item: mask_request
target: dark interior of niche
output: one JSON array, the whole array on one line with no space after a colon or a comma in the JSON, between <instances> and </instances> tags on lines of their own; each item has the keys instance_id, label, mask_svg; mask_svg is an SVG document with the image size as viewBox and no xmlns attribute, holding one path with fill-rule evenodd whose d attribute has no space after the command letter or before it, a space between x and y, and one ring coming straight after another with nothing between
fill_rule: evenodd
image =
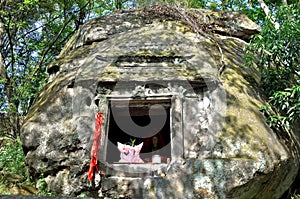
<instances>
[{"instance_id":1,"label":"dark interior of niche","mask_svg":"<svg viewBox=\"0 0 300 199\"><path fill-rule=\"evenodd\" d=\"M108 144L106 157L106 161L110 163L117 163L120 159L120 153L117 147L117 142L130 145L131 139L135 139L135 146L143 142L143 146L141 151L140 156L144 161L145 163L149 162L154 152L164 157L163 161L171 157L171 147L170 140L171 142L170 119L170 106L166 106L165 109L167 114L167 118L165 123L162 129L153 129L152 132L141 132L144 138L136 137L128 134L119 128L110 108L110 114L108 130ZM149 115L149 106L145 106L144 107L142 103L140 106L131 107L129 108L130 116L125 115L121 107L117 111L120 115L118 116L122 119L126 120L130 117L134 123L140 126L144 126L148 125L151 121ZM153 140L155 136L158 141L157 146L153 148ZM153 117L159 118L163 116L158 114Z\"/></svg>"}]
</instances>

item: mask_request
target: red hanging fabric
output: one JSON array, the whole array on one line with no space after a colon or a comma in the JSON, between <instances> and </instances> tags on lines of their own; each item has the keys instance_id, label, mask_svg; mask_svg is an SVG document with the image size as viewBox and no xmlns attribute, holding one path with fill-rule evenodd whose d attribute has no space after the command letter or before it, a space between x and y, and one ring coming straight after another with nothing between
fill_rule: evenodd
<instances>
[{"instance_id":1,"label":"red hanging fabric","mask_svg":"<svg viewBox=\"0 0 300 199\"><path fill-rule=\"evenodd\" d=\"M102 134L101 127L103 124L103 114L102 112L98 112L97 114L96 112L95 130L94 132L93 143L91 153L91 158L90 167L88 173L88 178L91 182L92 181L94 176L94 173L95 167L98 172L97 162L98 160L98 154L101 144L101 138Z\"/></svg>"}]
</instances>

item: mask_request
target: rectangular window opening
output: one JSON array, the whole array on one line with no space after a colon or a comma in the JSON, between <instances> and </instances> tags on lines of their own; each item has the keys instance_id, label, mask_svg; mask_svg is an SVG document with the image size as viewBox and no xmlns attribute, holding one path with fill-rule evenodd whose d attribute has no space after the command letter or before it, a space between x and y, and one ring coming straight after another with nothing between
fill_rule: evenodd
<instances>
[{"instance_id":1,"label":"rectangular window opening","mask_svg":"<svg viewBox=\"0 0 300 199\"><path fill-rule=\"evenodd\" d=\"M152 100L129 100L114 100L110 101L109 108L110 112L108 129L108 133L106 155L106 162L113 164L138 164L145 163L143 164L152 163L168 163L171 159L171 138L170 117L171 99L154 99ZM144 142L140 152L140 157L143 162L127 162L121 161L120 153L117 142L124 144L130 145L133 138L135 141L134 145L136 146ZM149 110L151 106L151 109L154 120L167 120L160 129L154 128L148 128L143 132L137 132L135 125L130 125L130 122L128 123L128 127L133 134L124 132L118 123L123 122L130 121L135 123L138 126L146 126L150 124ZM164 108L166 115L162 114L162 112L156 109L154 105L160 105Z\"/></svg>"}]
</instances>

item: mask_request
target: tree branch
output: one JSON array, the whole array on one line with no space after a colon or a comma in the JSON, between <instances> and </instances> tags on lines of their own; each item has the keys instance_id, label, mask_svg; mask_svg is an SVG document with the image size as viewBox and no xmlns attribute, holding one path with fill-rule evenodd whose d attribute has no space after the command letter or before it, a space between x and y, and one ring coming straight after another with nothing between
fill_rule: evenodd
<instances>
[{"instance_id":1,"label":"tree branch","mask_svg":"<svg viewBox=\"0 0 300 199\"><path fill-rule=\"evenodd\" d=\"M274 18L271 16L270 11L270 10L263 0L258 0L258 3L259 1L261 7L269 20L274 26L276 30L278 30L280 26L278 22L276 22Z\"/></svg>"},{"instance_id":2,"label":"tree branch","mask_svg":"<svg viewBox=\"0 0 300 199\"><path fill-rule=\"evenodd\" d=\"M40 60L34 71L32 72L29 78L29 79L33 78L34 74L40 69L44 62L45 58L47 54L51 49L52 47L57 41L61 35L63 31L69 23L73 20L72 17L68 20L68 21L64 23L63 27L61 28L59 32L56 36L43 52Z\"/></svg>"},{"instance_id":3,"label":"tree branch","mask_svg":"<svg viewBox=\"0 0 300 199\"><path fill-rule=\"evenodd\" d=\"M30 30L23 34L19 36L18 36L17 40L20 40L18 39L23 38L27 36L28 35L29 35L34 32L41 28L46 27L48 25L49 21L48 22L41 25L35 28ZM60 18L60 16L58 16L54 18L50 21L52 22Z\"/></svg>"},{"instance_id":4,"label":"tree branch","mask_svg":"<svg viewBox=\"0 0 300 199\"><path fill-rule=\"evenodd\" d=\"M0 77L4 79L6 78L6 70L4 65L4 61L2 56L2 52L0 52ZM4 35L4 25L2 20L2 16L0 14L0 44L1 48L0 49L2 49L2 39Z\"/></svg>"},{"instance_id":5,"label":"tree branch","mask_svg":"<svg viewBox=\"0 0 300 199\"><path fill-rule=\"evenodd\" d=\"M63 26L60 30L58 34L56 36L43 52L41 57L40 61L35 69L31 74L29 78L30 80L36 72L40 69L43 64L45 60L46 56L51 49L52 47L57 41L63 32L66 27L72 20L76 20L74 16L72 16L65 22ZM77 13L79 12L78 20L81 20L80 17L83 17L82 19L85 17L81 16L84 8L89 4L87 2L85 5L78 10L73 13ZM79 25L78 27L76 25L75 31L77 27L78 28L79 28Z\"/></svg>"}]
</instances>

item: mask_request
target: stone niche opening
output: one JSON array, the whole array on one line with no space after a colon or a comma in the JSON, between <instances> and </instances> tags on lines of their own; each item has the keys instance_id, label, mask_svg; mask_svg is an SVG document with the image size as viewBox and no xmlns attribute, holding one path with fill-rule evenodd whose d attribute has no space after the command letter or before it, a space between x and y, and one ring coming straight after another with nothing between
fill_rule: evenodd
<instances>
[{"instance_id":1,"label":"stone niche opening","mask_svg":"<svg viewBox=\"0 0 300 199\"><path fill-rule=\"evenodd\" d=\"M143 146L140 153L140 157L145 162L138 165L145 164L152 164L152 155L160 155L161 159L161 164L164 164L171 160L171 121L170 117L171 111L171 99L153 99L149 100L147 99L115 100L111 99L109 103L109 111L107 146L105 158L107 163L116 165L119 164L137 164L135 163L120 163L120 153L117 147L117 142L124 144L131 145L131 140L135 139L135 146L143 142ZM165 121L163 126L157 127L149 124L156 121ZM127 133L126 130L122 129L122 125L118 125L121 121L127 126L131 133ZM140 130L140 127L145 127L143 131ZM149 115L149 110L151 113L151 119ZM129 121L135 123L125 123ZM163 109L164 113L161 113ZM158 104L160 108L157 107Z\"/></svg>"}]
</instances>

